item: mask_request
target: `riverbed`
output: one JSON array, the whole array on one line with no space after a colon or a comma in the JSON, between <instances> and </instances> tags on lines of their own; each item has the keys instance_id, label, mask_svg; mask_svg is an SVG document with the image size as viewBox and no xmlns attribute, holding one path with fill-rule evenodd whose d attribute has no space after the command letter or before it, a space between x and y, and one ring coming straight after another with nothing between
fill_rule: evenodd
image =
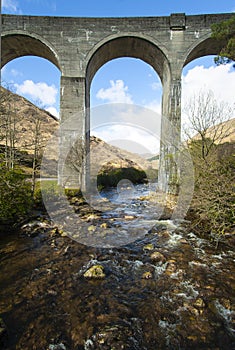
<instances>
[{"instance_id":1,"label":"riverbed","mask_svg":"<svg viewBox=\"0 0 235 350\"><path fill-rule=\"evenodd\" d=\"M78 239L73 239L59 228L45 215L40 215L15 232L2 232L0 243L1 258L0 263L0 287L1 348L9 350L91 350L95 349L110 350L130 349L135 350L180 349L235 349L235 317L234 296L235 284L234 263L235 259L233 235L227 235L218 242L208 239L198 237L187 229L187 222L171 220L159 217L155 210L147 210L148 202L142 199L138 200L139 195L138 191L127 198L120 197L120 193L105 193L101 195L118 204L113 212L87 214L82 218L87 226L86 238L90 235L91 245L81 243ZM106 233L117 238L112 240L115 244L102 247L93 236L104 237ZM100 266L103 274L99 276L89 276L88 272L93 266ZM125 241L123 237L134 228L135 236Z\"/></svg>"}]
</instances>

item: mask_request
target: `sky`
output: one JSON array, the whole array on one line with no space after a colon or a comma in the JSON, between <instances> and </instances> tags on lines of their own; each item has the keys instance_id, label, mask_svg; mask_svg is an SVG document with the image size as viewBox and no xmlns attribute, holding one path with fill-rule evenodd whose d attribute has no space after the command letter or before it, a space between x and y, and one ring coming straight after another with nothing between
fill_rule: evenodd
<instances>
[{"instance_id":1,"label":"sky","mask_svg":"<svg viewBox=\"0 0 235 350\"><path fill-rule=\"evenodd\" d=\"M117 17L140 16L167 16L172 13L183 12L187 14L218 13L226 13L235 12L235 0L217 1L163 0L116 0L84 1L76 0L72 1L52 0L2 0L2 13L25 15L69 16L92 17ZM143 106L160 113L161 107L161 97L162 89L160 79L152 67L142 61L131 58L120 58L107 63L99 69L92 82L91 89L91 107L112 103L124 103ZM1 72L1 81L15 92L25 97L59 118L60 88L60 71L52 64L46 60L36 57L21 57L10 62L4 66ZM204 89L213 91L217 99L225 101L230 104L234 104L235 78L235 70L232 64L221 66L215 66L212 55L193 61L184 68L182 79L182 104L189 100L190 96ZM121 125L120 126L106 125L106 127L91 130L92 133L110 142L117 139L127 139L138 142L146 147L149 152L156 153L159 146L154 138L140 130ZM188 116L183 116L184 123ZM91 119L91 128L93 124Z\"/></svg>"}]
</instances>

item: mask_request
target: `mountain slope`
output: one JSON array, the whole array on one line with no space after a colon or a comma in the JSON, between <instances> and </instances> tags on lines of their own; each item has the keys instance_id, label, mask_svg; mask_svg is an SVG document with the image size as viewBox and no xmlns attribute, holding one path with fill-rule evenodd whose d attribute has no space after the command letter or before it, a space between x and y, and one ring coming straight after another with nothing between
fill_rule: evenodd
<instances>
[{"instance_id":1,"label":"mountain slope","mask_svg":"<svg viewBox=\"0 0 235 350\"><path fill-rule=\"evenodd\" d=\"M14 126L16 135L15 146L18 150L32 154L34 150L34 143L36 134L38 131L40 149L42 153L48 141L59 127L59 121L54 118L49 112L39 108L26 99L1 87L0 109L0 119L5 120L10 111L11 111L15 124ZM91 136L90 141L90 150L91 168L94 169L97 165L101 166L105 170L117 168L133 168L145 170L153 168L150 162L140 156L113 146L94 136ZM0 144L4 145L5 141L4 136L4 129L0 136ZM39 130L37 130L37 126L39 123Z\"/></svg>"}]
</instances>

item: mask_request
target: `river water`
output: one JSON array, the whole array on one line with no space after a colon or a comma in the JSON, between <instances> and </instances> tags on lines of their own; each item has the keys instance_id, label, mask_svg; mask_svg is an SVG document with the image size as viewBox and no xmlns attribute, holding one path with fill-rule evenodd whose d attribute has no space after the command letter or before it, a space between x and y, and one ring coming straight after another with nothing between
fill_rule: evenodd
<instances>
[{"instance_id":1,"label":"river water","mask_svg":"<svg viewBox=\"0 0 235 350\"><path fill-rule=\"evenodd\" d=\"M103 213L88 220L90 227L106 227L108 222L109 232L114 226L118 241L118 231L128 232L133 227L140 233L124 245L122 240L112 248L85 245L62 234L47 217L42 215L24 226L21 230L14 233L3 232L0 241L0 315L1 319L0 332L1 349L42 350L91 350L95 349L110 350L130 349L135 350L179 349L235 349L235 337L234 328L235 318L234 295L235 285L234 262L234 237L228 235L217 244L207 239L203 239L188 231L186 223L160 219L158 215L145 200L138 200L139 195L146 194L146 187L136 187L127 198L116 191L101 193L102 196L117 203L114 211ZM102 266L105 277L98 279L83 276L94 265ZM89 231L90 236L95 235L96 231Z\"/></svg>"}]
</instances>

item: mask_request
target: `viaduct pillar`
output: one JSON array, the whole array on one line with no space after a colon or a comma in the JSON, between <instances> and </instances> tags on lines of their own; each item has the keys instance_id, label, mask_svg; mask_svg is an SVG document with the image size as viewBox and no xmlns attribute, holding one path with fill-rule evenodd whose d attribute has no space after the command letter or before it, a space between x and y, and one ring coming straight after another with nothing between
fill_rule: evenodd
<instances>
[{"instance_id":1,"label":"viaduct pillar","mask_svg":"<svg viewBox=\"0 0 235 350\"><path fill-rule=\"evenodd\" d=\"M164 73L163 85L162 102L161 138L160 145L159 170L158 181L159 189L164 192L176 193L178 192L180 177L180 170L178 166L178 160L181 141L181 72L176 70L170 73Z\"/></svg>"},{"instance_id":2,"label":"viaduct pillar","mask_svg":"<svg viewBox=\"0 0 235 350\"><path fill-rule=\"evenodd\" d=\"M86 114L86 79L83 77L73 77L61 76L61 83L60 94L61 102L60 107L61 121L61 125L59 138L60 142L60 154L58 168L59 182L62 186L72 188L84 187L86 182L86 167L87 169L86 160L87 139L89 136L89 125L87 125L89 119Z\"/></svg>"}]
</instances>

